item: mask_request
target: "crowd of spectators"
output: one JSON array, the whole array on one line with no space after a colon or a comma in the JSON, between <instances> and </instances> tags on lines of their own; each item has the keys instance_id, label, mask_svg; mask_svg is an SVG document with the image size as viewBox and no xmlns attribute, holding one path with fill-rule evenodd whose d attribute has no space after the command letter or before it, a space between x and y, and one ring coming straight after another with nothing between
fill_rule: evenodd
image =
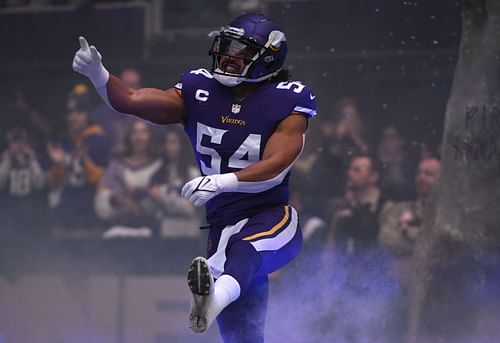
<instances>
[{"instance_id":1,"label":"crowd of spectators","mask_svg":"<svg viewBox=\"0 0 500 343\"><path fill-rule=\"evenodd\" d=\"M67 93L64 111L59 118L65 123L63 132L53 132L48 120L31 106L23 93L15 93L6 108L8 115L2 116L0 150L0 216L2 220L1 239L33 239L35 234L41 237L61 239L81 238L152 237L198 237L202 214L180 196L180 189L187 180L199 175L189 145L180 127L160 127L128 116L118 115L100 102L96 105L86 84L75 84ZM141 73L135 69L127 68L119 75L130 87L137 88L141 87Z\"/></svg>"},{"instance_id":2,"label":"crowd of spectators","mask_svg":"<svg viewBox=\"0 0 500 343\"><path fill-rule=\"evenodd\" d=\"M311 300L322 314L320 322L322 335L344 342L362 342L369 341L402 342L408 310L408 295L412 283L413 259L414 246L422 227L424 210L432 190L437 183L440 167L439 150L432 148L430 143L409 144L401 128L389 123L383 127L376 142L368 143L365 138L363 114L355 99L348 98L339 100L331 116L311 123L308 145L296 166L293 176L292 202L300 210L304 241L304 257L291 269L301 273L306 269L310 278L321 281L309 286L314 294L322 295Z\"/></svg>"}]
</instances>

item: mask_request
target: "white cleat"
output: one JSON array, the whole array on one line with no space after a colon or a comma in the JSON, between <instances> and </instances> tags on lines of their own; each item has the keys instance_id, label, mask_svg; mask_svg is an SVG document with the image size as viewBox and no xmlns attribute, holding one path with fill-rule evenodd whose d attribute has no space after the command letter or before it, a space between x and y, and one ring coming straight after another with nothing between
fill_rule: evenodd
<instances>
[{"instance_id":1,"label":"white cleat","mask_svg":"<svg viewBox=\"0 0 500 343\"><path fill-rule=\"evenodd\" d=\"M208 321L207 316L212 294L213 294L214 282L207 259L203 257L196 257L191 263L187 277L188 286L192 294L191 312L189 318L189 327L196 333L203 333L208 327Z\"/></svg>"}]
</instances>

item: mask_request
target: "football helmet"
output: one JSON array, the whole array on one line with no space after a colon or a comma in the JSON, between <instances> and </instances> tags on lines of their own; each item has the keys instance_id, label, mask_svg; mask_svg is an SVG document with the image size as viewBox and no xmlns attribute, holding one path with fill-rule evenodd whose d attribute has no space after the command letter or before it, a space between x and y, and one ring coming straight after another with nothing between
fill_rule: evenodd
<instances>
[{"instance_id":1,"label":"football helmet","mask_svg":"<svg viewBox=\"0 0 500 343\"><path fill-rule=\"evenodd\" d=\"M261 14L251 13L241 15L218 31L214 31L209 34L214 40L209 53L212 58L212 72L216 80L226 86L232 87L244 82L260 82L278 74L284 63L287 52L287 43L285 35L281 28L270 18Z\"/></svg>"}]
</instances>

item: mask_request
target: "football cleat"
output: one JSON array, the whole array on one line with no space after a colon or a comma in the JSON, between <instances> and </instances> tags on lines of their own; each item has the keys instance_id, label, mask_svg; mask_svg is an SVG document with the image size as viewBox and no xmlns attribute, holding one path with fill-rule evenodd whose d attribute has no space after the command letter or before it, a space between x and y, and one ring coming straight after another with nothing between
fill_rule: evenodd
<instances>
[{"instance_id":1,"label":"football cleat","mask_svg":"<svg viewBox=\"0 0 500 343\"><path fill-rule=\"evenodd\" d=\"M192 262L189 268L187 279L188 286L192 294L191 311L189 318L189 327L196 333L204 332L208 327L208 310L213 292L214 282L207 259L203 257L196 257Z\"/></svg>"}]
</instances>

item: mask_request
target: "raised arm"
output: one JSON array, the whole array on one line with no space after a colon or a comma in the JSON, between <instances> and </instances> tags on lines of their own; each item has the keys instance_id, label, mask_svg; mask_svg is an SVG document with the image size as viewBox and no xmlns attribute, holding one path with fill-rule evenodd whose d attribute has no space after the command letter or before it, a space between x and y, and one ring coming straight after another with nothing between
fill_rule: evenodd
<instances>
[{"instance_id":1,"label":"raised arm","mask_svg":"<svg viewBox=\"0 0 500 343\"><path fill-rule=\"evenodd\" d=\"M304 139L304 135L307 125L307 120L302 114L296 113L292 113L279 124L265 146L262 160L248 167L234 173L218 174L196 178L187 183L182 190L182 194L197 206L203 205L210 199L223 192L233 192L256 193L262 192L278 185L282 182L285 177L302 150Z\"/></svg>"},{"instance_id":2,"label":"raised arm","mask_svg":"<svg viewBox=\"0 0 500 343\"><path fill-rule=\"evenodd\" d=\"M93 45L89 47L88 43L84 37L79 37L80 49L77 51L73 60L73 69L77 72L89 78L102 98L111 108L120 113L134 115L138 117L154 123L161 124L182 123L185 119L184 102L178 91L173 88L166 90L147 88L136 90L130 88L122 81L118 78L110 74L102 64L102 56Z\"/></svg>"},{"instance_id":3,"label":"raised arm","mask_svg":"<svg viewBox=\"0 0 500 343\"><path fill-rule=\"evenodd\" d=\"M108 104L118 112L126 114L132 114L141 118L157 124L163 124L180 123L184 122L185 115L184 108L184 103L179 91L173 88L163 90L152 88L144 88L136 90L129 88L122 80L111 74L106 85L106 92L109 100Z\"/></svg>"}]
</instances>

